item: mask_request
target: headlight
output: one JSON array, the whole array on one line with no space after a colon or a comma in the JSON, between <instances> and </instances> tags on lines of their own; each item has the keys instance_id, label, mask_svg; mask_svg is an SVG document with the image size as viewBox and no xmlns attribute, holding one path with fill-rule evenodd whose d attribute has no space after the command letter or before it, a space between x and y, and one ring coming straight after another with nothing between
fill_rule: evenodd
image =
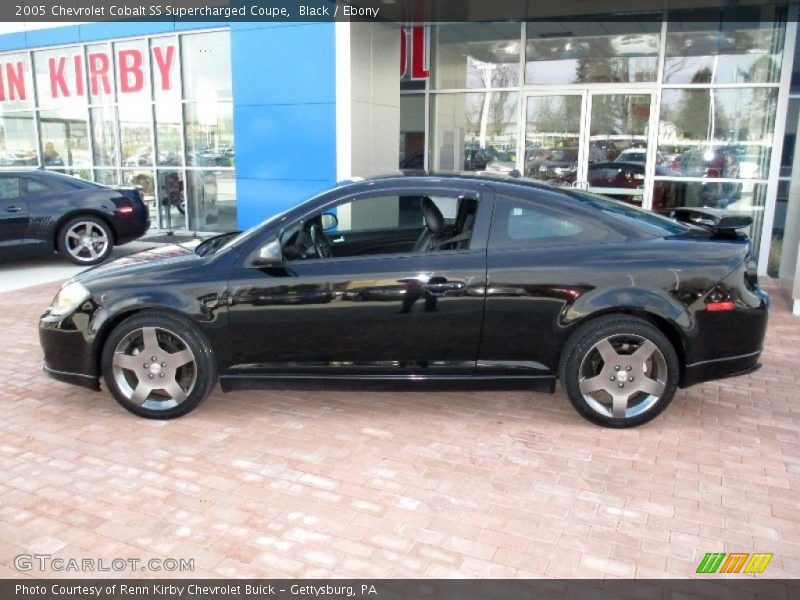
<instances>
[{"instance_id":1,"label":"headlight","mask_svg":"<svg viewBox=\"0 0 800 600\"><path fill-rule=\"evenodd\" d=\"M74 310L89 298L91 294L84 286L77 282L72 282L64 286L57 294L54 299L50 309L51 316L62 316Z\"/></svg>"}]
</instances>

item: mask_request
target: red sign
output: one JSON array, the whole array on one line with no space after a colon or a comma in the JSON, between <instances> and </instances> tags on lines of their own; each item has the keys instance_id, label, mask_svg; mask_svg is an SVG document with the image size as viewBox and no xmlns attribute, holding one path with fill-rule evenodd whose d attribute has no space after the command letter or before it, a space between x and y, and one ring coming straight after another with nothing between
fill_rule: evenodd
<instances>
[{"instance_id":1,"label":"red sign","mask_svg":"<svg viewBox=\"0 0 800 600\"><path fill-rule=\"evenodd\" d=\"M62 56L50 57L47 62L47 70L49 77L49 90L51 98L82 96L86 94L85 84L84 63L81 55L70 54ZM117 69L119 77L119 94L129 94L140 92L144 87L146 72L143 52L137 49L124 49L117 52ZM0 63L0 101L15 101L28 99L30 92L26 87L26 80L23 61ZM112 89L112 78L111 58L106 52L90 52L86 57L86 67L91 95L110 94ZM152 59L154 66L154 85L165 91L172 89L171 69L175 59L176 49L174 45L152 47Z\"/></svg>"},{"instance_id":2,"label":"red sign","mask_svg":"<svg viewBox=\"0 0 800 600\"><path fill-rule=\"evenodd\" d=\"M400 72L401 78L405 76L408 69L408 38L411 37L411 68L410 79L427 79L430 74L426 66L426 35L424 26L414 26L409 28L401 28L401 47L400 51L401 55Z\"/></svg>"}]
</instances>

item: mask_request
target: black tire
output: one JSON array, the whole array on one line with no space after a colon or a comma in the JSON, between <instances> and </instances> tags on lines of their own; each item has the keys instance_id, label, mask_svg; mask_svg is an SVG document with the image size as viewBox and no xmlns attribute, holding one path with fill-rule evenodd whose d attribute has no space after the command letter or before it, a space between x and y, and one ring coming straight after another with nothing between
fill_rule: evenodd
<instances>
[{"instance_id":1,"label":"black tire","mask_svg":"<svg viewBox=\"0 0 800 600\"><path fill-rule=\"evenodd\" d=\"M127 318L114 328L105 342L101 359L101 369L106 386L119 404L129 411L139 416L154 419L170 419L184 415L195 409L212 392L217 380L217 365L215 353L205 335L187 319L174 314L146 311ZM163 351L156 362L165 367L166 383L171 383L170 374L174 372L174 381L192 379L192 384L180 388L186 397L178 402L163 389L152 389L143 402L135 401L129 397L142 380L150 387L159 381L149 382L142 377L144 372L152 379L150 371L144 371L144 365L150 364L151 368L158 368L149 360L152 356L138 358L137 347L130 353L124 350L117 354L118 346L125 346L129 343L136 347L138 333L147 330L155 330L157 343ZM177 353L183 350L182 345L192 353L193 362L176 367L167 364L172 350ZM133 359L137 371L118 366L116 372L114 362L121 354L125 354L125 358ZM148 351L142 336L140 353L159 354ZM142 360L142 371L138 372L138 360ZM161 368L156 373L161 377ZM176 348L169 348L172 343Z\"/></svg>"},{"instance_id":2,"label":"black tire","mask_svg":"<svg viewBox=\"0 0 800 600\"><path fill-rule=\"evenodd\" d=\"M110 254L114 245L113 233L108 223L100 218L88 215L79 215L69 220L60 227L57 238L58 252L75 264L83 266L91 266L103 262ZM93 236L98 236L92 239L103 240L92 244L90 249L87 245L79 248L81 242L74 236L81 236L81 232L86 232Z\"/></svg>"},{"instance_id":3,"label":"black tire","mask_svg":"<svg viewBox=\"0 0 800 600\"><path fill-rule=\"evenodd\" d=\"M677 390L679 377L679 361L672 343L657 327L642 319L626 315L610 315L592 320L577 329L569 339L563 350L559 376L562 384L573 406L583 417L594 423L610 428L628 428L647 422L659 415L669 404ZM623 400L625 416L614 416L612 396L605 388L622 395L631 394L627 400ZM602 358L597 345L604 345L606 341L619 353L616 358L608 362ZM645 339L652 343L661 355L653 351L646 363L632 357L640 347L644 356L651 347L642 348ZM581 392L581 383L592 385L589 379L597 376L597 384L605 387L585 393ZM636 391L643 385L663 390L657 395L650 391ZM647 376L648 369L651 374L656 373L655 379Z\"/></svg>"}]
</instances>

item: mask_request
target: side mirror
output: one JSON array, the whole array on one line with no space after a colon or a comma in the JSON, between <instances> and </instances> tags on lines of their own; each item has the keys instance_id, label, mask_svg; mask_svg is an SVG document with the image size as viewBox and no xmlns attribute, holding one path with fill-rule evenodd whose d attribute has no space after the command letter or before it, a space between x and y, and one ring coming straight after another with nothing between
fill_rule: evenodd
<instances>
[{"instance_id":1,"label":"side mirror","mask_svg":"<svg viewBox=\"0 0 800 600\"><path fill-rule=\"evenodd\" d=\"M261 247L257 255L252 262L253 266L265 268L274 267L278 267L283 264L283 260L280 243L276 238L265 245Z\"/></svg>"},{"instance_id":2,"label":"side mirror","mask_svg":"<svg viewBox=\"0 0 800 600\"><path fill-rule=\"evenodd\" d=\"M338 225L338 219L335 214L329 213L323 213L320 217L320 221L322 230L325 231L332 229Z\"/></svg>"}]
</instances>

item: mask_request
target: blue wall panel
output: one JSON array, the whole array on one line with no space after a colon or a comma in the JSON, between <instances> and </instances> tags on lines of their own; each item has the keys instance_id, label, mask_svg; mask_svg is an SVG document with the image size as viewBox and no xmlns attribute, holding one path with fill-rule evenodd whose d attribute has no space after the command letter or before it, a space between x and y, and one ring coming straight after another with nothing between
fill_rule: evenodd
<instances>
[{"instance_id":1,"label":"blue wall panel","mask_svg":"<svg viewBox=\"0 0 800 600\"><path fill-rule=\"evenodd\" d=\"M237 162L237 208L239 229L244 229L334 183L336 179L335 64L334 23L318 23L288 27L263 26L255 29L252 24L231 23L231 36L235 142Z\"/></svg>"},{"instance_id":2,"label":"blue wall panel","mask_svg":"<svg viewBox=\"0 0 800 600\"><path fill-rule=\"evenodd\" d=\"M330 187L331 182L327 181L295 179L286 180L272 179L257 179L243 178L237 173L237 216L240 228L254 225L273 215L295 206L301 202ZM249 199L243 202L242 198Z\"/></svg>"}]
</instances>

